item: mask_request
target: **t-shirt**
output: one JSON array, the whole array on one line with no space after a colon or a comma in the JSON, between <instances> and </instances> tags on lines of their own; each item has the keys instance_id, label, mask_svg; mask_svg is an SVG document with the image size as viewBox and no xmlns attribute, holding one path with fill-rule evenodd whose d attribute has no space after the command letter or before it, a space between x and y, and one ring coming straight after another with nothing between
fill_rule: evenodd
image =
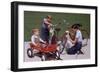
<instances>
[{"instance_id":1,"label":"t-shirt","mask_svg":"<svg viewBox=\"0 0 100 73\"><path fill-rule=\"evenodd\" d=\"M82 34L80 30L77 30L76 33L76 37L78 40L78 42L82 42Z\"/></svg>"},{"instance_id":2,"label":"t-shirt","mask_svg":"<svg viewBox=\"0 0 100 73\"><path fill-rule=\"evenodd\" d=\"M35 45L36 45L41 42L44 42L41 38L35 35L32 35L31 40L31 42Z\"/></svg>"}]
</instances>

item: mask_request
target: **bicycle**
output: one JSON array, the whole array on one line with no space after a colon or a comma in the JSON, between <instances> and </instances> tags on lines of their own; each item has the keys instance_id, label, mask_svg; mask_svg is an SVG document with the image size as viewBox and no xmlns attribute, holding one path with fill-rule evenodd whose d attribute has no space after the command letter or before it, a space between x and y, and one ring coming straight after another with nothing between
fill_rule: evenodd
<instances>
[{"instance_id":1,"label":"bicycle","mask_svg":"<svg viewBox=\"0 0 100 73\"><path fill-rule=\"evenodd\" d=\"M84 47L88 45L89 38L88 40L89 36L89 32L88 34L87 30L83 29L81 29L82 35L83 33L83 36L82 40L83 38L82 47ZM64 36L60 42L59 47L59 51L61 55L63 52L66 48L65 49L65 44L64 43L65 39ZM75 38L75 34L73 35L74 34L70 34L71 39L73 40Z\"/></svg>"}]
</instances>

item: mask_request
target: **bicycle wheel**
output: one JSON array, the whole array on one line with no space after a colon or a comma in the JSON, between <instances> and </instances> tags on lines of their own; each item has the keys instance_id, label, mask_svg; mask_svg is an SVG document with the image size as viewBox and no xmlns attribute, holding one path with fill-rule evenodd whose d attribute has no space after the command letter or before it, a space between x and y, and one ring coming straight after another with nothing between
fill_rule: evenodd
<instances>
[{"instance_id":1,"label":"bicycle wheel","mask_svg":"<svg viewBox=\"0 0 100 73\"><path fill-rule=\"evenodd\" d=\"M83 29L81 30L82 34L83 37L81 38L83 39L82 46L83 47L87 46L89 38L89 32L88 34L87 30Z\"/></svg>"},{"instance_id":2,"label":"bicycle wheel","mask_svg":"<svg viewBox=\"0 0 100 73\"><path fill-rule=\"evenodd\" d=\"M64 47L62 43L59 45L59 50L58 50L60 54L62 54L64 50Z\"/></svg>"}]
</instances>

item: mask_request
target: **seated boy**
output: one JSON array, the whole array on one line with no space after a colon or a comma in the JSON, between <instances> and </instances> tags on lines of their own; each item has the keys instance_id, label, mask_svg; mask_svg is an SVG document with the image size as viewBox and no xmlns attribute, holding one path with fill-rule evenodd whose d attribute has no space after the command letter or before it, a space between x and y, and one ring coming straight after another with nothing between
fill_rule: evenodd
<instances>
[{"instance_id":1,"label":"seated boy","mask_svg":"<svg viewBox=\"0 0 100 73\"><path fill-rule=\"evenodd\" d=\"M47 45L43 45L47 43L41 39L39 35L40 35L39 29L32 29L32 33L31 42L32 43L34 48L38 50L46 46Z\"/></svg>"}]
</instances>

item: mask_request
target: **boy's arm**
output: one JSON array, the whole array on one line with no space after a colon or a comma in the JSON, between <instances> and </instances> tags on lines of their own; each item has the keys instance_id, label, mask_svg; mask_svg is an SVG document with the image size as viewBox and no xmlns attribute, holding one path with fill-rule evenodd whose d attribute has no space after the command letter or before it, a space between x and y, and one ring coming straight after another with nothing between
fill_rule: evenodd
<instances>
[{"instance_id":1,"label":"boy's arm","mask_svg":"<svg viewBox=\"0 0 100 73\"><path fill-rule=\"evenodd\" d=\"M74 44L78 41L80 33L79 35L79 32L77 32L75 38L75 40L72 40L70 39L73 44Z\"/></svg>"},{"instance_id":2,"label":"boy's arm","mask_svg":"<svg viewBox=\"0 0 100 73\"><path fill-rule=\"evenodd\" d=\"M73 43L71 44L75 44L77 42L78 38L74 38L76 39L74 41L70 39L70 41Z\"/></svg>"},{"instance_id":3,"label":"boy's arm","mask_svg":"<svg viewBox=\"0 0 100 73\"><path fill-rule=\"evenodd\" d=\"M48 19L44 19L44 23L47 25L48 25L52 24L46 20Z\"/></svg>"},{"instance_id":4,"label":"boy's arm","mask_svg":"<svg viewBox=\"0 0 100 73\"><path fill-rule=\"evenodd\" d=\"M31 41L33 45L38 45L35 43L35 39L32 35L31 40Z\"/></svg>"},{"instance_id":5,"label":"boy's arm","mask_svg":"<svg viewBox=\"0 0 100 73\"><path fill-rule=\"evenodd\" d=\"M45 41L40 38L40 42L45 43L47 43Z\"/></svg>"},{"instance_id":6,"label":"boy's arm","mask_svg":"<svg viewBox=\"0 0 100 73\"><path fill-rule=\"evenodd\" d=\"M50 29L51 25L52 25L51 22L48 22L47 19L44 19L44 23L46 24L48 29Z\"/></svg>"}]
</instances>

